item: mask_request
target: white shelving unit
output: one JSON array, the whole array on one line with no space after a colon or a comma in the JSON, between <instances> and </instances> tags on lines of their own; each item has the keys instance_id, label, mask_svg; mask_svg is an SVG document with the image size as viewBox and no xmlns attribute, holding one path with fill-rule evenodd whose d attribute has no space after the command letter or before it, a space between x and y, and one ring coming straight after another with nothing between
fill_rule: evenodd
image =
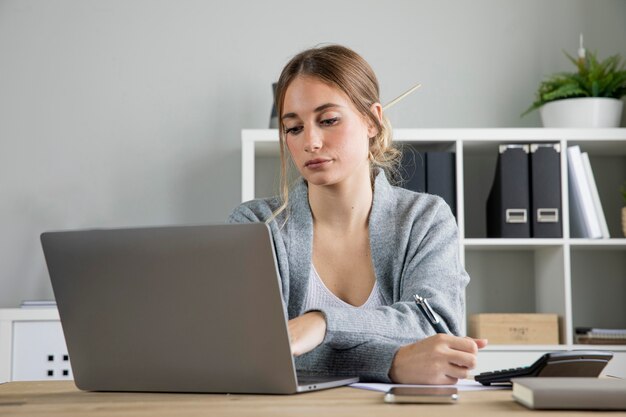
<instances>
[{"instance_id":1,"label":"white shelving unit","mask_svg":"<svg viewBox=\"0 0 626 417\"><path fill-rule=\"evenodd\" d=\"M559 316L560 344L549 346L489 346L481 355L479 371L527 364L543 352L557 350L601 348L614 351L616 355L606 372L626 377L626 346L574 345L574 327L613 327L626 328L626 239L621 237L620 215L621 203L619 188L626 178L626 128L596 129L496 128L492 129L394 129L394 142L409 143L419 151L442 150L456 152L457 218L460 235L460 251L462 260L472 279L467 291L467 313L555 313ZM561 144L561 167L563 239L486 239L485 205L494 175L498 145L508 143L557 142ZM570 237L566 148L576 144L589 155L612 238L603 240L582 239ZM279 173L278 131L274 129L242 130L242 201L275 195L278 189Z\"/></svg>"},{"instance_id":2,"label":"white shelving unit","mask_svg":"<svg viewBox=\"0 0 626 417\"><path fill-rule=\"evenodd\" d=\"M57 309L53 308L15 308L11 309L0 309L0 383L11 381L40 380L68 380L73 378L70 362Z\"/></svg>"}]
</instances>

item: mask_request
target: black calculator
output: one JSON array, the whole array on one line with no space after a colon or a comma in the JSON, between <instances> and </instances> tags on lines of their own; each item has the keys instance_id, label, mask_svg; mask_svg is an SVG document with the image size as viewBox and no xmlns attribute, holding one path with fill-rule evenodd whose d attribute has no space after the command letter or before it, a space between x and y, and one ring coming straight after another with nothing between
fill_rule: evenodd
<instances>
[{"instance_id":1,"label":"black calculator","mask_svg":"<svg viewBox=\"0 0 626 417\"><path fill-rule=\"evenodd\" d=\"M606 365L613 358L613 352L596 350L572 350L570 351L559 351L547 353L542 356L530 366L506 369L490 372L484 372L475 376L474 379L484 385L499 384L511 384L511 379L521 377L598 377Z\"/></svg>"}]
</instances>

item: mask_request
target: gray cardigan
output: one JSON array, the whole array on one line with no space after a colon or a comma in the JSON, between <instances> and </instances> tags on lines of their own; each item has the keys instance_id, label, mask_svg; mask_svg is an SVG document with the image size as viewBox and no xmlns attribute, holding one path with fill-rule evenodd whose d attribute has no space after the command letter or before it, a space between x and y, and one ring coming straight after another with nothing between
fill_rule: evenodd
<instances>
[{"instance_id":1,"label":"gray cardigan","mask_svg":"<svg viewBox=\"0 0 626 417\"><path fill-rule=\"evenodd\" d=\"M417 193L390 185L381 169L375 179L373 201L369 219L369 235L373 266L380 289L387 305L371 310L352 309L336 307L321 310L327 321L327 330L323 343L312 351L296 358L296 367L304 372L325 375L357 375L363 380L390 382L388 375L393 358L399 347L434 334L433 329L417 309L411 297L415 294L426 297L434 310L453 334L460 335L464 318L464 290L469 281L469 277L460 263L457 225L448 205L439 197L423 193ZM282 293L289 320L302 314L311 265L313 229L312 216L308 200L308 185L301 178L290 193L288 208L270 223L282 285ZM238 206L229 217L229 223L264 222L280 204L279 198L251 200ZM284 223L287 210L289 219Z\"/></svg>"}]
</instances>

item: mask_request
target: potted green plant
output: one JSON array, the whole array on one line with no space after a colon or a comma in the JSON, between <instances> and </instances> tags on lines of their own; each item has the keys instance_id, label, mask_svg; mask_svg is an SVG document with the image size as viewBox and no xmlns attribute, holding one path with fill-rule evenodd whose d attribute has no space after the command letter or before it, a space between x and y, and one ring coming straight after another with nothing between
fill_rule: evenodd
<instances>
[{"instance_id":1,"label":"potted green plant","mask_svg":"<svg viewBox=\"0 0 626 417\"><path fill-rule=\"evenodd\" d=\"M577 68L577 72L565 72L557 73L544 80L540 85L534 103L521 115L523 116L534 110L539 109L542 121L544 127L618 127L620 123L623 104L620 99L626 95L626 70L619 55L614 55L602 61L598 60L596 54L592 53L587 54L582 45L582 34L577 60L565 51L564 53Z\"/></svg>"},{"instance_id":2,"label":"potted green plant","mask_svg":"<svg viewBox=\"0 0 626 417\"><path fill-rule=\"evenodd\" d=\"M625 238L626 236L626 181L622 186L620 190L622 195L623 202L622 213L622 231Z\"/></svg>"}]
</instances>

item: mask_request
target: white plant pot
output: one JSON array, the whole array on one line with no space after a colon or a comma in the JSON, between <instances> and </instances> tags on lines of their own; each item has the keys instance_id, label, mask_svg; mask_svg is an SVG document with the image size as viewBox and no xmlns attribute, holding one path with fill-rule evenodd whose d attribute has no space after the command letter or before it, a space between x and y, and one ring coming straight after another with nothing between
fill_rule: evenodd
<instances>
[{"instance_id":1,"label":"white plant pot","mask_svg":"<svg viewBox=\"0 0 626 417\"><path fill-rule=\"evenodd\" d=\"M540 109L541 120L544 127L571 128L604 128L619 127L621 119L623 103L621 100L610 98L602 98L594 97L592 98L575 98L559 100L544 104Z\"/></svg>"}]
</instances>

